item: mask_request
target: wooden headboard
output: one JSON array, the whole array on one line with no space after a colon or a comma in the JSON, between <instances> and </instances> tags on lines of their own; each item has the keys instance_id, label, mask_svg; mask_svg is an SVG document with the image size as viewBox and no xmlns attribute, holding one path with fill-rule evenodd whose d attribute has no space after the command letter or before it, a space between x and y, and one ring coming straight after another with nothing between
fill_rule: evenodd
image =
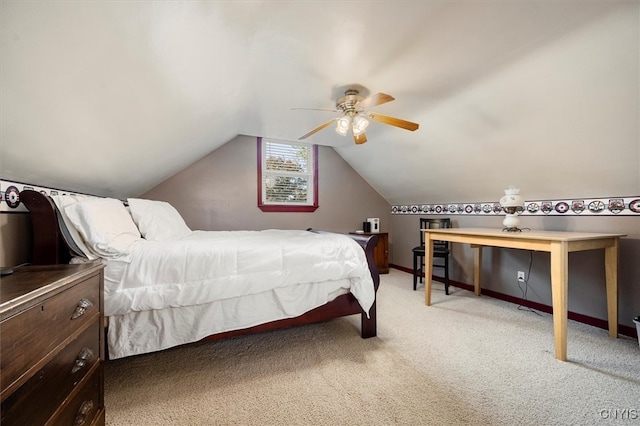
<instances>
[{"instance_id":1,"label":"wooden headboard","mask_svg":"<svg viewBox=\"0 0 640 426\"><path fill-rule=\"evenodd\" d=\"M21 203L23 203L29 211L33 230L33 258L32 263L35 265L44 265L68 263L71 258L70 249L61 230L61 217L55 204L50 197L42 193L31 190L23 190L19 195Z\"/></svg>"}]
</instances>

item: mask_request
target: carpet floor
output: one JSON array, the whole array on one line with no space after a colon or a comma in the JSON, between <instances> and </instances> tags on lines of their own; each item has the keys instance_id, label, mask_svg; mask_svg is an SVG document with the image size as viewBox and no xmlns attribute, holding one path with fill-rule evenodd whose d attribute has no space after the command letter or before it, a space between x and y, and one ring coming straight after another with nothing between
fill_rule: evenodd
<instances>
[{"instance_id":1,"label":"carpet floor","mask_svg":"<svg viewBox=\"0 0 640 426\"><path fill-rule=\"evenodd\" d=\"M382 275L378 298L378 337L363 340L359 336L359 316L338 319L323 323L219 341L199 343L150 354L110 361L105 366L105 401L107 425L486 425L595 425L640 423L640 350L637 340L624 337L610 339L606 331L569 320L568 332L568 362L555 361L552 315L522 310L515 305L455 288L446 297L442 285L435 282L431 307L425 307L423 287L413 292L410 274L392 269L390 274Z\"/></svg>"}]
</instances>

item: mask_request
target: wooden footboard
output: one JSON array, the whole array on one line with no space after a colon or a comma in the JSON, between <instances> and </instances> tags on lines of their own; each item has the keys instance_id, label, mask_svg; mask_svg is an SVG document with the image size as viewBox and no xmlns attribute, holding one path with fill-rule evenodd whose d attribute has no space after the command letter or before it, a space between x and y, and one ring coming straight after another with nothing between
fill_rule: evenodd
<instances>
[{"instance_id":1,"label":"wooden footboard","mask_svg":"<svg viewBox=\"0 0 640 426\"><path fill-rule=\"evenodd\" d=\"M29 210L33 227L33 264L55 264L68 263L70 259L70 251L65 236L69 234L54 203L49 196L39 192L30 190L20 192L20 200ZM219 339L236 335L247 334L306 324L324 321L335 318L357 314L361 314L361 334L362 338L376 337L376 305L375 301L370 310L368 317L362 310L359 304L353 295L349 293L340 296L326 304L297 317L275 321L245 329L217 334L206 339ZM344 234L359 243L365 252L376 291L379 285L379 274L374 259L374 250L378 237L374 235L369 236L350 234ZM309 228L309 232L323 233L328 231L320 231Z\"/></svg>"},{"instance_id":2,"label":"wooden footboard","mask_svg":"<svg viewBox=\"0 0 640 426\"><path fill-rule=\"evenodd\" d=\"M377 292L380 282L380 278L374 255L374 250L378 241L378 235L372 235L368 236L353 234L344 234L357 242L364 250L373 281L377 300ZM361 337L366 338L375 337L377 333L376 304L375 300L370 309L368 317L361 309L359 304L355 298L350 293L342 296L347 296L351 299L349 304L352 308L356 308L352 313L348 314L336 315L335 317L350 315L360 312L361 316ZM314 230L310 227L307 231L314 232L325 232ZM333 301L340 305L341 302L336 302L340 298ZM316 309L320 309L327 305L323 306Z\"/></svg>"}]
</instances>

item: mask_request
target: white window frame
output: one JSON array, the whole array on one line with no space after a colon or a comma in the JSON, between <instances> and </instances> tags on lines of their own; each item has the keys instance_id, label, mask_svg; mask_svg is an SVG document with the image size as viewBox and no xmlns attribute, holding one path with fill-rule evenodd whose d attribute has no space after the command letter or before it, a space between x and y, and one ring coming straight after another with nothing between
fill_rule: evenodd
<instances>
[{"instance_id":1,"label":"white window frame","mask_svg":"<svg viewBox=\"0 0 640 426\"><path fill-rule=\"evenodd\" d=\"M262 211L269 212L313 212L319 207L318 202L318 146L302 143L285 141L258 137L258 206ZM285 145L298 148L301 147L307 149L307 170L303 172L291 171L279 171L275 172L267 170L267 153L270 144ZM308 180L306 201L294 201L288 202L267 200L267 184L276 176L304 177Z\"/></svg>"}]
</instances>

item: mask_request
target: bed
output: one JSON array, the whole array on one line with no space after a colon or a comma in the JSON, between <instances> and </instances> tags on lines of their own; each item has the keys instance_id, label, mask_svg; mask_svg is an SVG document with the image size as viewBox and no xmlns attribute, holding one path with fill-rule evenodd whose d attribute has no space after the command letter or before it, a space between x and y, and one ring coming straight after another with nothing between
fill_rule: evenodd
<instances>
[{"instance_id":1,"label":"bed","mask_svg":"<svg viewBox=\"0 0 640 426\"><path fill-rule=\"evenodd\" d=\"M191 231L176 210L166 202L129 198L126 203L115 199L74 195L48 195L35 191L25 190L20 193L20 200L30 212L33 229L33 264L50 264L98 261L106 263L104 301L107 320L107 346L110 359L142 354L207 339L211 340L322 321L355 314L361 315L361 338L376 336L376 293L379 283L379 276L373 257L377 236L364 236L312 230L216 231Z\"/></svg>"}]
</instances>

